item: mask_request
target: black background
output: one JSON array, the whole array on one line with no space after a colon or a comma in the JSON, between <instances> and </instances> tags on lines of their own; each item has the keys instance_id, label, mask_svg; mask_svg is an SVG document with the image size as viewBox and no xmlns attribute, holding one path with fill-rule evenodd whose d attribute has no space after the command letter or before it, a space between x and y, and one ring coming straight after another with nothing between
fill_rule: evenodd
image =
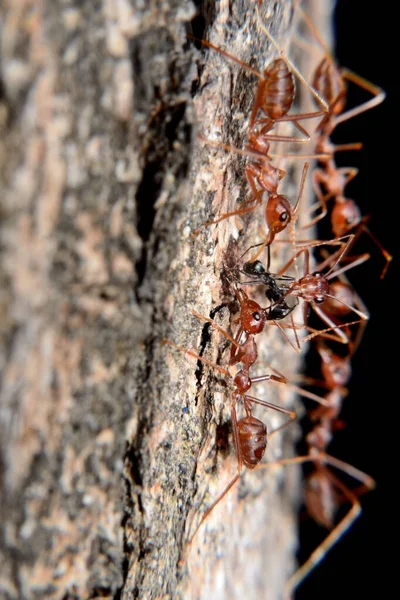
<instances>
[{"instance_id":1,"label":"black background","mask_svg":"<svg viewBox=\"0 0 400 600\"><path fill-rule=\"evenodd\" d=\"M400 202L399 177L400 171L399 154L400 63L395 40L399 33L396 19L388 3L374 5L361 0L338 0L335 13L336 59L340 65L347 67L385 90L388 96L381 105L338 126L335 136L337 142L364 142L362 151L337 155L337 163L360 168L359 175L346 187L346 195L356 201L363 213L371 215L370 229L383 245L394 257L384 280L379 280L384 261L379 251L364 234L357 245L357 252L369 251L373 257L366 264L354 270L349 277L370 311L371 316L361 345L352 362L353 374L343 412L346 428L336 434L336 438L329 448L329 452L371 475L377 481L377 488L361 498L363 514L299 588L296 596L298 600L369 597L376 594L381 598L390 598L399 587L395 554L399 545L398 510L397 506L399 417L399 384L400 366L396 358L399 354L399 296L397 292L400 231L398 213ZM301 563L326 535L325 531L307 520L302 525L302 552L299 556ZM349 85L349 108L368 98L367 94Z\"/></svg>"}]
</instances>

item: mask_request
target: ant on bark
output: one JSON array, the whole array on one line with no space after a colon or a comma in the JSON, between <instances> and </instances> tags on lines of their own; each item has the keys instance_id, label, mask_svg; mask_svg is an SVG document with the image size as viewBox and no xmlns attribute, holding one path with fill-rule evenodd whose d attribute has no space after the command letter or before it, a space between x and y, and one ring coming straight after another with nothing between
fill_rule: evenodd
<instances>
[{"instance_id":1,"label":"ant on bark","mask_svg":"<svg viewBox=\"0 0 400 600\"><path fill-rule=\"evenodd\" d=\"M211 48L238 64L259 79L256 96L248 126L248 142L243 150L204 137L200 134L199 138L207 143L247 157L250 160L245 169L246 178L252 191L252 197L241 204L240 209L219 215L217 219L205 222L192 233L196 236L203 227L209 226L232 216L245 214L253 210L262 203L264 191L268 194L265 216L267 225L267 234L265 245L272 244L276 234L286 228L289 223L297 217L299 206L299 199L293 208L287 197L278 193L278 186L286 172L272 164L272 154L270 154L270 145L272 141L302 143L310 140L310 136L299 121L318 117L326 114L328 106L315 90L311 88L302 75L282 52L280 57L273 60L263 72L259 72L248 64L206 40L198 40L205 46ZM324 109L308 113L288 114L295 98L295 82L293 72L304 82ZM291 122L305 137L298 137L271 133L272 129L281 122ZM267 30L267 35L274 45L279 49L278 45Z\"/></svg>"},{"instance_id":2,"label":"ant on bark","mask_svg":"<svg viewBox=\"0 0 400 600\"><path fill-rule=\"evenodd\" d=\"M168 339L163 339L162 343L171 346L179 351L200 361L224 375L231 389L231 415L234 443L237 455L237 473L219 496L205 512L188 541L188 546L190 546L199 529L208 516L240 478L243 467L253 471L263 458L267 445L267 437L287 427L297 417L294 412L264 400L247 394L253 384L271 380L280 383L287 383L287 379L281 374L270 374L258 376L250 376L250 367L257 361L257 347L254 337L263 330L267 319L266 314L258 304L247 297L242 290L238 290L238 296L241 308L239 329L234 337L209 318L201 315L195 311L191 311L196 317L210 324L232 343L229 367L241 363L242 366L233 377L228 370L207 360L194 352L176 344ZM262 421L253 416L252 407L256 404L272 409L288 416L289 420L268 435L266 426ZM238 419L237 412L237 407L241 402L247 416Z\"/></svg>"},{"instance_id":3,"label":"ant on bark","mask_svg":"<svg viewBox=\"0 0 400 600\"><path fill-rule=\"evenodd\" d=\"M368 254L357 257L347 265L337 269L336 268L347 252L353 241L353 235L326 241L316 242L306 246L302 246L295 254L280 270L277 274L273 274L269 271L270 263L268 251L268 262L266 270L259 260L246 262L241 270L246 276L251 277L251 281L237 282L241 285L254 284L263 284L266 288L265 295L272 302L267 310L271 320L285 317L292 312L298 302L298 298L302 298L304 302L303 313L303 325L291 324L296 336L297 346L296 351L301 350L296 331L300 328L307 328L313 332L303 338L303 342L318 336L325 337L341 343L350 344L350 335L343 330L349 326L368 320L369 316L360 300L354 295L344 294L343 285L334 282L330 283L331 279L340 276L343 272L360 264L369 258ZM327 245L340 245L339 251L330 256L311 273L309 248ZM303 252L305 256L303 277L298 278L292 277L284 274ZM314 330L308 327L308 307L310 303L314 311L328 327L322 330ZM338 317L353 312L361 318L356 321L341 323ZM294 297L296 304L291 307L287 301L288 297ZM321 273L328 265L329 269L325 274ZM320 307L325 303L324 310ZM354 305L360 306L361 310Z\"/></svg>"}]
</instances>

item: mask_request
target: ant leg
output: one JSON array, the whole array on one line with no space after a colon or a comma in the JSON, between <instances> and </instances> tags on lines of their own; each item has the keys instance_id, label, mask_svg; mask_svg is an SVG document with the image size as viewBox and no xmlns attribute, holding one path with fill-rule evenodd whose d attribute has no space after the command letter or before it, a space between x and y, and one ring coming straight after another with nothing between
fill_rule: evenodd
<instances>
[{"instance_id":1,"label":"ant leg","mask_svg":"<svg viewBox=\"0 0 400 600\"><path fill-rule=\"evenodd\" d=\"M188 541L188 546L191 545L201 526L210 514L219 503L227 494L230 491L240 478L241 471L243 463L239 438L239 431L235 403L233 400L231 408L231 414L234 442L237 454L238 464L238 472L228 484L223 491L205 512Z\"/></svg>"},{"instance_id":2,"label":"ant leg","mask_svg":"<svg viewBox=\"0 0 400 600\"><path fill-rule=\"evenodd\" d=\"M330 455L326 454L325 459L327 463L341 471L347 474L353 478L361 482L370 491L375 488L376 484L375 480L370 476L362 471L345 462ZM337 483L338 487L341 487L342 483L339 479L335 478ZM333 479L335 475L330 474L331 478Z\"/></svg>"},{"instance_id":3,"label":"ant leg","mask_svg":"<svg viewBox=\"0 0 400 600\"><path fill-rule=\"evenodd\" d=\"M248 395L244 396L245 401L263 406L280 412L289 416L289 419L282 425L268 434L270 438L270 436L286 428L292 422L297 419L297 414L293 411L291 411L277 405L259 399ZM280 378L271 375L267 375L261 377L251 378L252 383L261 381L270 380L278 381L283 383L287 383Z\"/></svg>"},{"instance_id":4,"label":"ant leg","mask_svg":"<svg viewBox=\"0 0 400 600\"><path fill-rule=\"evenodd\" d=\"M385 276L388 269L393 258L393 256L386 251L380 243L378 239L375 237L367 226L362 226L365 231L370 237L374 242L381 252L384 257L386 261L386 263L380 275L380 279L382 280Z\"/></svg>"},{"instance_id":5,"label":"ant leg","mask_svg":"<svg viewBox=\"0 0 400 600\"><path fill-rule=\"evenodd\" d=\"M269 249L271 241L269 236L260 244L258 244L253 247L255 247L259 246L259 250L253 255L251 257L249 261L249 262L253 262L258 259L258 258L262 253L266 247Z\"/></svg>"},{"instance_id":6,"label":"ant leg","mask_svg":"<svg viewBox=\"0 0 400 600\"><path fill-rule=\"evenodd\" d=\"M313 188L318 200L319 201L310 207L310 213L312 213L321 206L321 212L308 223L300 228L302 229L306 229L312 226L327 215L327 208L326 203L332 198L336 197L336 194L332 191L326 194L323 194L321 186L329 189L330 179L328 175L321 169L317 169L313 172L312 181ZM358 169L349 167L341 168L336 170L336 175L342 179L341 184L342 191L346 186L358 173Z\"/></svg>"},{"instance_id":7,"label":"ant leg","mask_svg":"<svg viewBox=\"0 0 400 600\"><path fill-rule=\"evenodd\" d=\"M195 530L189 539L187 543L188 547L191 545L201 526L210 514L219 503L226 495L235 484L236 484L240 477L240 473L239 472L230 482L224 490L213 503L206 511L197 526Z\"/></svg>"},{"instance_id":8,"label":"ant leg","mask_svg":"<svg viewBox=\"0 0 400 600\"><path fill-rule=\"evenodd\" d=\"M248 207L227 213L220 214L220 217L214 220L205 222L196 229L192 234L193 236L197 236L202 228L207 227L211 225L219 223L221 221L236 215L240 215L244 214L253 210L257 207L259 203L257 202L252 206Z\"/></svg>"},{"instance_id":9,"label":"ant leg","mask_svg":"<svg viewBox=\"0 0 400 600\"><path fill-rule=\"evenodd\" d=\"M300 206L301 199L302 199L307 175L309 168L309 163L307 162L306 161L303 167L299 191L296 202L292 210L292 214L293 224L297 221L298 217L298 214Z\"/></svg>"},{"instance_id":10,"label":"ant leg","mask_svg":"<svg viewBox=\"0 0 400 600\"><path fill-rule=\"evenodd\" d=\"M222 142L208 138L201 133L198 133L197 136L199 140L212 146L217 147L241 156L252 158L259 161L266 160L267 156L259 152L256 152L247 148L243 149L238 148L229 144L226 144Z\"/></svg>"},{"instance_id":11,"label":"ant leg","mask_svg":"<svg viewBox=\"0 0 400 600\"><path fill-rule=\"evenodd\" d=\"M393 258L393 256L384 248L376 237L375 237L367 226L367 225L370 220L370 216L367 215L363 217L356 227L355 229L355 233L352 234L353 238L352 243L349 245L352 246L360 236L363 231L367 233L378 248L381 252L386 261L384 268L380 276L380 280L384 278L386 273Z\"/></svg>"},{"instance_id":12,"label":"ant leg","mask_svg":"<svg viewBox=\"0 0 400 600\"><path fill-rule=\"evenodd\" d=\"M358 329L354 341L352 341L351 348L348 356L353 356L360 344L369 318L369 314L368 309L361 298L356 291L351 285L347 277L342 273L337 272L339 280L350 288L354 299L353 303L355 306L357 308L365 314L366 319L361 319L359 328Z\"/></svg>"},{"instance_id":13,"label":"ant leg","mask_svg":"<svg viewBox=\"0 0 400 600\"><path fill-rule=\"evenodd\" d=\"M256 200L257 204L262 204L262 191L257 189L255 180L259 179L261 175L261 169L256 167L253 163L246 166L245 171L246 177L248 181ZM245 204L254 200L252 199L242 204ZM283 171L283 175L285 174Z\"/></svg>"},{"instance_id":14,"label":"ant leg","mask_svg":"<svg viewBox=\"0 0 400 600\"><path fill-rule=\"evenodd\" d=\"M199 313L195 310L191 309L192 314L198 318L200 320L210 323L212 326L214 328L221 333L237 348L241 345L237 342L240 336L238 335L234 338L225 330L217 324L216 325L215 321L210 318L204 316Z\"/></svg>"},{"instance_id":15,"label":"ant leg","mask_svg":"<svg viewBox=\"0 0 400 600\"><path fill-rule=\"evenodd\" d=\"M202 357L194 352L178 345L171 341L165 338L163 338L161 342L164 345L169 345L173 347L181 352L190 356L202 362L210 367L231 378L229 371L223 368L218 365L212 363L203 357Z\"/></svg>"},{"instance_id":16,"label":"ant leg","mask_svg":"<svg viewBox=\"0 0 400 600\"><path fill-rule=\"evenodd\" d=\"M301 226L300 229L307 229L311 227L326 216L328 211L326 203L328 199L322 192L321 185L326 185L327 178L324 171L321 169L315 169L312 174L312 184L315 195L317 196L318 202L312 205L309 210L311 214L318 208L321 208L321 212L305 225Z\"/></svg>"},{"instance_id":17,"label":"ant leg","mask_svg":"<svg viewBox=\"0 0 400 600\"><path fill-rule=\"evenodd\" d=\"M352 507L346 515L310 556L304 564L291 576L286 585L286 593L292 593L324 558L329 551L346 531L350 528L352 524L361 514L361 506L356 496L347 490L347 497L352 503Z\"/></svg>"},{"instance_id":18,"label":"ant leg","mask_svg":"<svg viewBox=\"0 0 400 600\"><path fill-rule=\"evenodd\" d=\"M327 333L327 332L334 331L349 327L349 326L361 323L367 323L367 319L361 319L349 322L339 325L336 324L333 326L325 329L319 330L309 327L307 327L308 331L313 332L302 339L303 343L309 341L312 339L319 336L325 339L331 340L339 343L348 344L353 347L353 343L351 341L343 332L342 336ZM350 354L354 354L353 349Z\"/></svg>"},{"instance_id":19,"label":"ant leg","mask_svg":"<svg viewBox=\"0 0 400 600\"><path fill-rule=\"evenodd\" d=\"M293 316L291 313L290 316L292 325L287 327L288 328L293 330L295 338L295 343L291 340L287 334L285 333L283 325L277 321L270 321L267 323L272 324L276 326L295 351L297 353L301 353L301 346L299 338L297 332L297 328L294 322ZM301 325L301 329L303 328Z\"/></svg>"},{"instance_id":20,"label":"ant leg","mask_svg":"<svg viewBox=\"0 0 400 600\"><path fill-rule=\"evenodd\" d=\"M227 331L222 328L211 319L200 314L196 311L192 309L191 312L199 319L208 322L214 328L227 338L232 344L230 362L232 365L236 363L241 361L246 351L242 344L239 343L239 341L243 332L243 328L241 326L235 336L236 337L232 337Z\"/></svg>"},{"instance_id":21,"label":"ant leg","mask_svg":"<svg viewBox=\"0 0 400 600\"><path fill-rule=\"evenodd\" d=\"M302 18L311 31L314 36L324 52L325 52L326 57L330 60L333 65L334 63L330 50L325 42L322 37L321 37L317 28L312 21L305 11L300 6L301 1L297 0L295 4L295 11L299 12ZM304 40L301 41L305 44Z\"/></svg>"},{"instance_id":22,"label":"ant leg","mask_svg":"<svg viewBox=\"0 0 400 600\"><path fill-rule=\"evenodd\" d=\"M318 395L308 391L292 383L286 379L286 385L295 392L301 396L312 400L324 406L330 407L331 403L327 400ZM266 363L268 367L276 372L281 375L276 369L267 363ZM252 378L252 383L256 383L256 379ZM311 382L315 385L315 381Z\"/></svg>"},{"instance_id":23,"label":"ant leg","mask_svg":"<svg viewBox=\"0 0 400 600\"><path fill-rule=\"evenodd\" d=\"M334 154L338 152L345 151L357 151L362 149L363 148L363 144L362 142L358 142L356 143L336 144L332 144L333 154Z\"/></svg>"},{"instance_id":24,"label":"ant leg","mask_svg":"<svg viewBox=\"0 0 400 600\"><path fill-rule=\"evenodd\" d=\"M342 520L338 523L326 538L314 551L307 560L291 577L287 583L287 592L293 592L311 572L324 558L329 551L351 526L361 513L361 506L354 492L346 486L329 470L325 468L325 472L335 485L351 503L352 507ZM324 461L362 482L368 489L372 489L376 486L374 480L369 476L348 464L326 454Z\"/></svg>"},{"instance_id":25,"label":"ant leg","mask_svg":"<svg viewBox=\"0 0 400 600\"><path fill-rule=\"evenodd\" d=\"M237 63L237 64L256 76L261 80L263 79L263 74L250 66L248 63L246 63L240 59L216 46L210 42L204 39L200 39L188 33L187 37L202 44L203 45L212 49L216 51L222 55Z\"/></svg>"},{"instance_id":26,"label":"ant leg","mask_svg":"<svg viewBox=\"0 0 400 600\"><path fill-rule=\"evenodd\" d=\"M281 376L285 380L284 382L288 387L301 396L305 397L318 403L324 406L330 407L332 405L329 401L322 397L296 385L287 380L287 378L280 374L273 366L266 362L266 365ZM252 383L258 383L257 378L252 378ZM309 381L307 382L316 385L316 380L312 380L312 382ZM325 382L317 382L318 383L322 384L322 387L326 387ZM280 378L278 380L271 377L271 380L281 382Z\"/></svg>"},{"instance_id":27,"label":"ant leg","mask_svg":"<svg viewBox=\"0 0 400 600\"><path fill-rule=\"evenodd\" d=\"M382 103L386 97L386 93L379 87L373 84L364 78L346 68L341 68L340 73L341 77L348 80L369 92L373 94L373 98L343 113L339 116L335 118L335 126L375 107Z\"/></svg>"},{"instance_id":28,"label":"ant leg","mask_svg":"<svg viewBox=\"0 0 400 600\"><path fill-rule=\"evenodd\" d=\"M297 121L298 118L306 119L315 117L321 114L308 113L292 115L286 115L285 117L274 119L273 124L274 125L280 122L293 122L294 126L305 136L301 138L287 135L281 135L268 133L271 127L271 119L256 119L252 116L257 114L259 110L259 103L256 102L254 106L252 114L249 121L249 127L250 131L254 131L256 125L260 125L265 124L265 127L260 130L258 134L263 141L306 143L310 141L311 137L307 130L303 127Z\"/></svg>"},{"instance_id":29,"label":"ant leg","mask_svg":"<svg viewBox=\"0 0 400 600\"><path fill-rule=\"evenodd\" d=\"M351 343L351 341L346 333L341 330L348 326L359 323L361 321L368 321L368 316L355 308L339 300L333 296L328 296L347 307L361 318L359 320L353 321L338 325L319 307L312 305L314 312L329 326L328 328L312 334L303 339L303 341L307 341L328 331L334 331L337 336L335 340L340 343L349 344ZM334 339L335 335L333 333L331 337L326 337L326 339Z\"/></svg>"},{"instance_id":30,"label":"ant leg","mask_svg":"<svg viewBox=\"0 0 400 600\"><path fill-rule=\"evenodd\" d=\"M368 253L363 253L365 254L349 257L342 257L342 259L346 264L327 276L328 280L341 275L347 271L353 268L362 264L371 258L371 255ZM323 262L318 265L317 269L321 271L333 261L341 253L341 249L340 249L334 253L330 256Z\"/></svg>"}]
</instances>

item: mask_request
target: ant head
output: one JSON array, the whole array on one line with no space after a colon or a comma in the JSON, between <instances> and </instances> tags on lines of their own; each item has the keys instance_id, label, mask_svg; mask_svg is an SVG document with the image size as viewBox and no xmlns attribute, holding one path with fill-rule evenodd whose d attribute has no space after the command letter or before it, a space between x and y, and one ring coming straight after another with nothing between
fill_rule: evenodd
<instances>
[{"instance_id":1,"label":"ant head","mask_svg":"<svg viewBox=\"0 0 400 600\"><path fill-rule=\"evenodd\" d=\"M290 203L286 197L282 195L276 195L269 198L266 208L266 220L268 228L271 233L272 238L278 233L286 228L289 223L290 223L292 214L292 208Z\"/></svg>"},{"instance_id":2,"label":"ant head","mask_svg":"<svg viewBox=\"0 0 400 600\"><path fill-rule=\"evenodd\" d=\"M246 294L242 291L241 297L239 297L240 307L240 320L241 326L246 333L253 335L260 334L263 330L267 319L266 312L257 302L250 300Z\"/></svg>"},{"instance_id":3,"label":"ant head","mask_svg":"<svg viewBox=\"0 0 400 600\"><path fill-rule=\"evenodd\" d=\"M345 386L349 381L351 374L351 366L349 357L342 357L332 351L325 344L321 343L316 347L321 358L321 371L324 379L329 388L332 389Z\"/></svg>"},{"instance_id":4,"label":"ant head","mask_svg":"<svg viewBox=\"0 0 400 600\"><path fill-rule=\"evenodd\" d=\"M291 313L295 307L296 306L290 306L285 302L281 302L283 303L278 304L274 307L270 307L268 315L268 320L270 320L275 321L284 319L287 315Z\"/></svg>"},{"instance_id":5,"label":"ant head","mask_svg":"<svg viewBox=\"0 0 400 600\"><path fill-rule=\"evenodd\" d=\"M343 202L336 202L331 214L332 229L336 237L340 237L348 233L360 223L362 218L358 207L354 201L350 199L347 199Z\"/></svg>"},{"instance_id":6,"label":"ant head","mask_svg":"<svg viewBox=\"0 0 400 600\"><path fill-rule=\"evenodd\" d=\"M330 294L330 287L329 282L325 276L319 272L307 275L301 279L298 293L304 300L319 304L323 303L326 299L328 294Z\"/></svg>"},{"instance_id":7,"label":"ant head","mask_svg":"<svg viewBox=\"0 0 400 600\"><path fill-rule=\"evenodd\" d=\"M251 262L246 262L243 266L243 272L247 275L251 275L258 276L263 275L265 274L265 270L263 265L260 260L256 260Z\"/></svg>"}]
</instances>

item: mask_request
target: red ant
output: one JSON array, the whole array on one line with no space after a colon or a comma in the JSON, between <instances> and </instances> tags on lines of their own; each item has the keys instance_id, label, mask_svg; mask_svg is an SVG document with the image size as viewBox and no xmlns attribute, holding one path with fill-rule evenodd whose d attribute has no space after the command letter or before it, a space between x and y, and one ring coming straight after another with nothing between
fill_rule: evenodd
<instances>
[{"instance_id":1,"label":"red ant","mask_svg":"<svg viewBox=\"0 0 400 600\"><path fill-rule=\"evenodd\" d=\"M284 297L291 295L304 299L303 320L304 326L308 328L308 303L312 306L315 313L328 325L328 329L317 331L305 337L303 341L311 339L317 335L322 335L329 331L335 331L330 337L336 341L349 344L350 340L342 328L368 319L368 315L351 304L333 295L330 280L338 276L346 270L354 267L369 258L367 254L355 258L350 264L335 270L335 268L348 251L353 242L353 235L324 242L318 242L301 248L277 274L282 275L288 268L303 253L305 254L304 269L304 275L298 279L293 279L293 283L289 287ZM318 271L310 272L310 264L309 248L327 244L337 244L347 237L348 240L343 247L318 266ZM353 312L361 318L359 320L339 325L336 320L337 312L332 306L343 305L343 313ZM321 305L329 301L326 310L321 309ZM331 265L327 273L323 274L324 267Z\"/></svg>"},{"instance_id":2,"label":"red ant","mask_svg":"<svg viewBox=\"0 0 400 600\"><path fill-rule=\"evenodd\" d=\"M310 418L315 424L307 436L308 455L277 461L282 465L312 462L315 470L306 478L305 497L305 504L309 514L316 522L332 531L288 581L287 588L288 594L293 592L310 573L323 559L331 548L350 527L361 512L358 496L375 487L375 482L371 477L348 464L327 454L326 449L332 439L333 432L344 425L338 418L347 391L345 387L351 377L350 355L342 357L334 353L326 345L319 343L317 349L322 361L321 365L323 378L322 382L312 382L316 385L328 388L325 404L311 412ZM362 483L357 489L350 490L333 472L330 467L337 469ZM335 514L343 500L351 502L351 507L347 514L334 526Z\"/></svg>"},{"instance_id":3,"label":"red ant","mask_svg":"<svg viewBox=\"0 0 400 600\"><path fill-rule=\"evenodd\" d=\"M332 531L303 564L289 579L286 589L286 598L290 598L294 591L320 562L361 513L361 506L357 497L375 487L375 482L371 477L350 465L326 453L326 449L331 441L334 431L343 427L342 421L338 420L343 400L347 393L345 386L348 382L351 374L350 356L342 357L334 353L325 345L321 343L316 347L322 361L323 382L311 380L311 383L328 389L328 393L321 406L311 412L310 418L315 424L307 436L308 455L279 460L274 463L260 465L260 468L269 468L276 465L287 465L311 462L315 470L306 478L305 497L305 505L311 517L318 523ZM338 470L363 483L358 488L351 490L336 476L330 467ZM343 500L351 503L351 507L347 514L334 526L335 514Z\"/></svg>"},{"instance_id":4,"label":"red ant","mask_svg":"<svg viewBox=\"0 0 400 600\"><path fill-rule=\"evenodd\" d=\"M259 78L256 97L248 125L249 129L248 142L244 150L240 150L231 146L210 140L200 135L200 138L211 144L251 158L245 169L245 173L253 194L252 198L244 202L238 210L223 214L217 219L205 223L193 232L196 236L202 228L219 222L234 215L241 215L253 210L262 202L262 192L267 192L269 196L265 214L268 230L265 245L271 244L276 234L285 229L291 220L297 216L299 200L293 209L286 196L278 194L278 185L286 172L274 166L271 161L270 148L271 141L294 142L305 142L311 140L308 132L300 125L299 120L314 118L326 114L327 105L315 90L309 89L323 106L325 110L288 115L295 96L295 83L292 71L309 87L300 73L286 58L278 58L273 60L262 74L243 61L205 40L199 40L204 45L213 49L232 60ZM293 136L271 134L271 130L280 122L292 122L304 134L305 138L297 138ZM277 45L268 31L267 33L273 43ZM259 113L265 116L259 117Z\"/></svg>"},{"instance_id":5,"label":"red ant","mask_svg":"<svg viewBox=\"0 0 400 600\"><path fill-rule=\"evenodd\" d=\"M284 376L271 374L253 377L250 376L250 368L257 359L257 349L254 336L263 329L263 312L260 306L250 300L247 305L248 311L241 316L241 322L245 329L254 333L248 333L244 342L239 342L244 329L240 327L235 337L233 337L211 319L192 311L198 318L209 323L227 338L233 344L229 365L242 363L242 367L233 378L228 370L207 360L196 353L177 345L170 340L164 339L163 342L200 361L224 375L230 383L232 390L231 413L234 443L237 452L238 472L213 504L207 509L189 540L188 545L190 545L202 524L213 510L240 478L241 471L244 466L252 470L260 463L266 450L267 442L267 429L264 423L252 415L252 405L257 404L282 413L288 416L289 420L269 434L276 433L289 425L297 417L294 412L247 394L253 384L270 380L282 383L288 382ZM237 406L241 401L243 404L246 416L238 420L237 415ZM260 314L260 319L256 318L256 314Z\"/></svg>"},{"instance_id":6,"label":"red ant","mask_svg":"<svg viewBox=\"0 0 400 600\"><path fill-rule=\"evenodd\" d=\"M371 217L362 217L360 210L354 200L345 197L344 192L345 186L358 174L358 169L349 167L337 168L334 159L334 154L339 151L348 150L357 150L361 148L361 143L337 145L331 143L329 137L337 125L373 108L382 103L386 96L384 91L348 69L338 67L335 63L314 25L305 13L298 7L305 21L322 47L325 51L325 55L316 68L312 85L326 101L329 108L327 113L316 128L316 140L315 151L321 166L314 170L312 178L314 189L318 199L317 207L321 207L321 212L302 228L307 228L323 218L327 213L327 201L333 197L335 203L331 213L331 224L333 233L337 237L345 235L355 230L355 240L364 230L379 248L386 261L385 266L381 274L382 279L385 275L392 257L383 247L366 226ZM346 102L346 92L345 79L372 93L373 97L360 105L343 112Z\"/></svg>"},{"instance_id":7,"label":"red ant","mask_svg":"<svg viewBox=\"0 0 400 600\"><path fill-rule=\"evenodd\" d=\"M302 340L306 341L318 335L329 338L341 343L350 343L349 335L341 329L368 319L368 314L355 307L354 297L351 298L351 302L347 302L348 298L343 299L343 290L336 285L340 295L335 295L330 280L340 275L343 271L354 267L367 259L370 255L361 255L344 267L335 270L335 268L348 250L352 242L352 236L344 236L348 240L344 245L341 238L324 242L319 242L301 247L279 272L275 275L264 269L260 261L246 262L242 271L253 278L251 283L261 283L267 287L266 296L274 302L267 309L270 315L283 315L279 318L284 318L291 310L286 301L288 296L304 299L303 318L303 327L310 329L308 325L308 303L312 306L315 313L328 325L328 329L316 330ZM340 244L341 248L318 266L318 270L310 274L309 258L309 248L326 244ZM276 283L303 252L305 254L304 269L304 277L297 278L285 276L285 283L280 285ZM339 312L344 315L353 312L359 316L361 320L340 324L337 320ZM326 275L320 272L330 264L332 265ZM325 311L320 307L322 303L327 303ZM299 326L293 326L295 333ZM327 335L329 331L334 331L332 335Z\"/></svg>"}]
</instances>

